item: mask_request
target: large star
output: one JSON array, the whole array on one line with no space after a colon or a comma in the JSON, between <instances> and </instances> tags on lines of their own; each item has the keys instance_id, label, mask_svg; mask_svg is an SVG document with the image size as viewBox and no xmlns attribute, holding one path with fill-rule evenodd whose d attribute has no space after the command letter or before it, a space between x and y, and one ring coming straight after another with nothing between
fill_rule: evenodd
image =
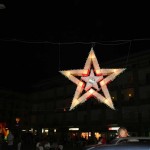
<instances>
[{"instance_id":1,"label":"large star","mask_svg":"<svg viewBox=\"0 0 150 150\"><path fill-rule=\"evenodd\" d=\"M85 64L84 69L72 70L68 70L60 71L60 73L61 73L77 85L77 86L72 102L70 109L70 110L74 109L77 105L84 103L86 100L93 96L94 97L100 102L104 103L112 109L115 109L110 95L107 86L107 84L115 79L116 77L117 76L125 70L125 68L115 69L102 69L100 68L96 57L93 49L91 49L91 50ZM98 92L101 90L102 90L103 95ZM80 76L80 80L79 78Z\"/></svg>"}]
</instances>

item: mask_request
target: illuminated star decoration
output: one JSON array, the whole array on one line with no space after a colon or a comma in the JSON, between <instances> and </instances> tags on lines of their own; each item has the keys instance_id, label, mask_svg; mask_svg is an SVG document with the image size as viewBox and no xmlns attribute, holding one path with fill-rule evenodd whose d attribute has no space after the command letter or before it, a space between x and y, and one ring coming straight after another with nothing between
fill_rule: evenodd
<instances>
[{"instance_id":1,"label":"illuminated star decoration","mask_svg":"<svg viewBox=\"0 0 150 150\"><path fill-rule=\"evenodd\" d=\"M77 105L84 103L85 101L91 97L95 97L98 101L105 104L111 108L111 109L115 109L110 95L107 86L107 84L114 80L117 76L125 70L125 68L115 69L102 69L100 68L96 57L93 49L91 49L91 50L85 64L84 69L73 70L69 70L59 71L70 80L76 84L77 86L72 102L70 109L70 110L74 109ZM98 92L101 91L103 92L103 95ZM78 78L76 76L80 76ZM82 78L78 79L80 77ZM93 65L93 70L92 68Z\"/></svg>"}]
</instances>

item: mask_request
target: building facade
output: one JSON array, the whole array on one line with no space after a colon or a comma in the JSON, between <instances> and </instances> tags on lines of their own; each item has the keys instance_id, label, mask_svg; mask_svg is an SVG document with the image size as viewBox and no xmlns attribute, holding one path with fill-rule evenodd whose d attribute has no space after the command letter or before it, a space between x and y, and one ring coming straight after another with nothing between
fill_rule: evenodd
<instances>
[{"instance_id":1,"label":"building facade","mask_svg":"<svg viewBox=\"0 0 150 150\"><path fill-rule=\"evenodd\" d=\"M50 79L37 84L32 87L32 92L24 94L19 94L15 92L1 91L0 97L1 99L0 112L1 110L0 122L8 122L8 124L13 124L16 117L20 117L20 124L22 129L32 129L32 131L44 132L48 132L48 134L70 134L70 136L77 135L87 138L90 136L96 136L99 132L99 134L106 133L109 137L113 136L116 132L110 129L112 127L116 127L123 126L127 127L131 135L150 136L150 91L150 51L146 51L144 52L135 54L131 56L126 61L126 58L121 58L108 62L104 64L101 64L101 68L127 68L126 71L109 84L108 83L108 88L114 104L116 110L112 110L102 103L93 98L88 99L85 103L77 106L74 110L70 111L69 110L76 89L76 85L60 74L60 75L50 78ZM70 128L75 128L75 130L71 130Z\"/></svg>"}]
</instances>

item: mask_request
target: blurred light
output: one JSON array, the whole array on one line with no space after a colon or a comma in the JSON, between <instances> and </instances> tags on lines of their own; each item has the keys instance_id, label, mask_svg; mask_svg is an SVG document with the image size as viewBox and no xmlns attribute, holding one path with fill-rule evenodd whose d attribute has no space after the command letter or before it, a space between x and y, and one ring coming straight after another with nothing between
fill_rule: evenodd
<instances>
[{"instance_id":1,"label":"blurred light","mask_svg":"<svg viewBox=\"0 0 150 150\"><path fill-rule=\"evenodd\" d=\"M33 132L33 128L32 128L28 131Z\"/></svg>"},{"instance_id":2,"label":"blurred light","mask_svg":"<svg viewBox=\"0 0 150 150\"><path fill-rule=\"evenodd\" d=\"M129 93L129 97L132 97L132 95L133 94Z\"/></svg>"},{"instance_id":3,"label":"blurred light","mask_svg":"<svg viewBox=\"0 0 150 150\"><path fill-rule=\"evenodd\" d=\"M80 129L78 128L69 128L69 131L78 131Z\"/></svg>"},{"instance_id":4,"label":"blurred light","mask_svg":"<svg viewBox=\"0 0 150 150\"><path fill-rule=\"evenodd\" d=\"M44 129L42 127L42 133L44 133Z\"/></svg>"},{"instance_id":5,"label":"blurred light","mask_svg":"<svg viewBox=\"0 0 150 150\"><path fill-rule=\"evenodd\" d=\"M99 132L95 132L95 136L98 141L99 137L101 137L101 134Z\"/></svg>"},{"instance_id":6,"label":"blurred light","mask_svg":"<svg viewBox=\"0 0 150 150\"><path fill-rule=\"evenodd\" d=\"M0 9L5 9L7 7L3 4L0 4Z\"/></svg>"},{"instance_id":7,"label":"blurred light","mask_svg":"<svg viewBox=\"0 0 150 150\"><path fill-rule=\"evenodd\" d=\"M91 132L89 132L89 137L91 137Z\"/></svg>"},{"instance_id":8,"label":"blurred light","mask_svg":"<svg viewBox=\"0 0 150 150\"><path fill-rule=\"evenodd\" d=\"M19 123L20 122L20 118L16 118L16 122Z\"/></svg>"},{"instance_id":9,"label":"blurred light","mask_svg":"<svg viewBox=\"0 0 150 150\"><path fill-rule=\"evenodd\" d=\"M118 127L109 127L108 130L118 130L120 128Z\"/></svg>"}]
</instances>

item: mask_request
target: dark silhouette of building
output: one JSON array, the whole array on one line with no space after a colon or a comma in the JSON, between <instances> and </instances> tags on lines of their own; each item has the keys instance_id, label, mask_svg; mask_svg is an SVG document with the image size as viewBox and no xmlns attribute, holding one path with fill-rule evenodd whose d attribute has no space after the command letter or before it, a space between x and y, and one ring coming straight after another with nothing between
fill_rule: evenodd
<instances>
[{"instance_id":1,"label":"dark silhouette of building","mask_svg":"<svg viewBox=\"0 0 150 150\"><path fill-rule=\"evenodd\" d=\"M70 81L60 74L60 75L50 78L50 79L37 84L32 87L32 92L26 94L8 91L1 90L0 93L0 122L6 122L10 125L15 125L15 118L18 117L20 118L20 130L26 129L37 132L45 132L51 134L61 134L68 133L81 134L87 132L89 136L93 136L96 132L103 133L111 134L108 128L118 126L123 126L127 127L130 134L138 135L143 136L149 136L150 130L149 126L150 122L150 68L150 51L144 51L129 56L128 61L126 65L127 70L123 74L118 77L110 84L108 84L108 88L114 104L116 110L112 110L102 103L99 103L95 98L91 98L83 104L79 105L73 110L69 112L69 108L71 105L72 99L76 89L76 85ZM101 68L124 68L124 63L126 58L122 57L121 58L101 64ZM76 131L70 131L69 128L71 127L77 127L80 129Z\"/></svg>"}]
</instances>

